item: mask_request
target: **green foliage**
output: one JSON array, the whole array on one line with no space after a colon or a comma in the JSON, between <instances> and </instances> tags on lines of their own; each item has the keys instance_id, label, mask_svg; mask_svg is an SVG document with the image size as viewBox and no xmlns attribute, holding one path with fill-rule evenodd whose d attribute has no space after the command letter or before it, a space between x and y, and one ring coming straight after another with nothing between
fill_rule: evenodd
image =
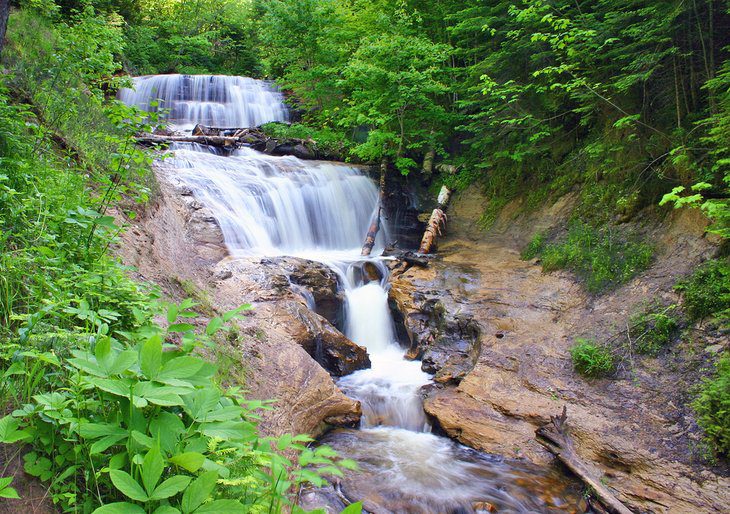
<instances>
[{"instance_id":1,"label":"green foliage","mask_svg":"<svg viewBox=\"0 0 730 514\"><path fill-rule=\"evenodd\" d=\"M574 368L579 374L589 378L597 378L609 375L615 371L614 357L609 349L590 340L578 338L574 346L571 347L570 352Z\"/></svg>"},{"instance_id":2,"label":"green foliage","mask_svg":"<svg viewBox=\"0 0 730 514\"><path fill-rule=\"evenodd\" d=\"M13 477L2 477L0 480L0 498L13 499L18 499L19 497L18 493L14 488L9 486L13 482Z\"/></svg>"},{"instance_id":3,"label":"green foliage","mask_svg":"<svg viewBox=\"0 0 730 514\"><path fill-rule=\"evenodd\" d=\"M644 243L626 240L614 227L595 228L580 222L573 222L564 241L545 244L543 240L539 246L532 242L525 251L533 251L540 256L544 272L560 269L567 269L574 272L584 281L586 289L592 293L598 293L625 283L650 265L652 254L652 248Z\"/></svg>"},{"instance_id":4,"label":"green foliage","mask_svg":"<svg viewBox=\"0 0 730 514\"><path fill-rule=\"evenodd\" d=\"M730 457L730 354L726 353L719 358L714 376L704 381L700 388L699 395L692 404L697 414L697 422L704 430L708 440L716 451Z\"/></svg>"},{"instance_id":5,"label":"green foliage","mask_svg":"<svg viewBox=\"0 0 730 514\"><path fill-rule=\"evenodd\" d=\"M13 72L0 83L0 330L0 394L3 410L12 414L0 419L0 442L31 445L24 457L25 471L45 482L56 508L69 512L274 512L297 509L291 495L305 481L321 485L325 475L338 475L353 462L338 460L329 447L309 448L310 438L302 435L271 439L258 436L255 412L266 403L246 401L237 388L225 390L217 382L216 368L201 356L200 346L211 347L240 310L213 317L202 330L191 323L196 305L189 299L179 305L158 303L156 291L130 280L128 271L108 254L122 228L108 212L114 207L119 219L132 218L134 211L124 212L133 199L145 200L151 155L134 145L134 133L149 126L139 113L104 97L104 90L117 66L111 47L120 42L114 20L89 8L65 21L41 19L24 10L13 14L6 64ZM15 492L7 478L1 478L0 496L13 497ZM5 83L29 106L14 104ZM152 322L154 314L166 317L166 329ZM47 10L52 17L61 11Z\"/></svg>"},{"instance_id":6,"label":"green foliage","mask_svg":"<svg viewBox=\"0 0 730 514\"><path fill-rule=\"evenodd\" d=\"M140 0L137 12L127 18L131 21L124 30L125 54L128 68L136 74L176 73L205 73L259 76L262 70L258 52L258 45L252 3L245 0L198 0L182 2Z\"/></svg>"},{"instance_id":7,"label":"green foliage","mask_svg":"<svg viewBox=\"0 0 730 514\"><path fill-rule=\"evenodd\" d=\"M125 510L139 504L149 511L171 504L184 514L193 513L210 497L206 510L216 506L229 512L244 512L259 504L278 512L288 501L287 492L305 482L322 483L321 473L340 474L333 452L325 447L310 450L303 445L311 440L305 436L287 436L274 440L261 439L256 432L254 409L262 407L261 402L247 402L235 388L225 392L212 380L216 367L194 354L197 347L213 344L211 338L242 310L238 309L212 319L200 334L188 322L195 304L190 299L179 305L168 305L165 310L169 325L166 329L147 323L130 332L120 332L101 320L101 313L86 312L95 322L55 359L35 350L39 341L29 326L25 343L3 348L3 361L11 363L5 376L25 375L25 365L41 361L44 371L35 384L36 394L0 422L1 441L7 443L22 441L32 442L34 450L25 455L25 472L49 482L52 496L62 509L88 511L102 503L125 502ZM227 498L219 498L215 490L219 479L227 484ZM180 347L165 343L174 334L180 334L182 341ZM299 455L294 462L283 455L292 452ZM318 465L316 472L303 466ZM107 512L111 507L105 507L95 512Z\"/></svg>"},{"instance_id":8,"label":"green foliage","mask_svg":"<svg viewBox=\"0 0 730 514\"><path fill-rule=\"evenodd\" d=\"M641 312L634 314L629 321L629 331L628 336L634 349L639 353L652 356L656 356L662 349L668 345L672 337L676 333L678 326L678 319L672 314L676 307L672 305L665 308L653 307Z\"/></svg>"},{"instance_id":9,"label":"green foliage","mask_svg":"<svg viewBox=\"0 0 730 514\"><path fill-rule=\"evenodd\" d=\"M727 259L720 259L707 262L699 268L690 276L677 284L676 289L681 293L683 300L683 309L691 321L701 320L710 316L716 316L726 322L730 321L730 264Z\"/></svg>"},{"instance_id":10,"label":"green foliage","mask_svg":"<svg viewBox=\"0 0 730 514\"><path fill-rule=\"evenodd\" d=\"M290 125L283 123L267 123L260 127L267 135L275 138L282 139L294 138L314 141L319 149L329 156L338 156L343 159L348 157L350 146L350 142L339 132L327 127L322 128L318 128L300 123L295 123Z\"/></svg>"},{"instance_id":11,"label":"green foliage","mask_svg":"<svg viewBox=\"0 0 730 514\"><path fill-rule=\"evenodd\" d=\"M542 252L546 242L546 238L545 234L541 233L537 233L531 240L528 244L522 251L520 255L522 260L529 260L534 258L538 256Z\"/></svg>"}]
</instances>

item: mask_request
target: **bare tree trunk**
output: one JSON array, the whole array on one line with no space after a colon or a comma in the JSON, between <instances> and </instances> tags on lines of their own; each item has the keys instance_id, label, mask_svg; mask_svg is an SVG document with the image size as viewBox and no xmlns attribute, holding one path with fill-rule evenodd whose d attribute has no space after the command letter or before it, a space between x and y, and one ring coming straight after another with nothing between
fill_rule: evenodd
<instances>
[{"instance_id":1,"label":"bare tree trunk","mask_svg":"<svg viewBox=\"0 0 730 514\"><path fill-rule=\"evenodd\" d=\"M380 176L379 195L378 206L370 225L361 252L361 256L369 256L371 253L374 246L381 223L381 218L385 196L385 192L387 165L387 161L384 157L381 161L380 170Z\"/></svg>"},{"instance_id":2,"label":"bare tree trunk","mask_svg":"<svg viewBox=\"0 0 730 514\"><path fill-rule=\"evenodd\" d=\"M4 46L4 42L10 10L10 4L9 0L0 0L0 54Z\"/></svg>"},{"instance_id":3,"label":"bare tree trunk","mask_svg":"<svg viewBox=\"0 0 730 514\"><path fill-rule=\"evenodd\" d=\"M422 238L418 253L425 254L431 252L433 247L436 242L438 236L441 235L441 229L446 223L446 216L445 211L448 205L450 199L451 191L446 186L442 186L438 196L438 206L433 211L428 221L426 229Z\"/></svg>"}]
</instances>

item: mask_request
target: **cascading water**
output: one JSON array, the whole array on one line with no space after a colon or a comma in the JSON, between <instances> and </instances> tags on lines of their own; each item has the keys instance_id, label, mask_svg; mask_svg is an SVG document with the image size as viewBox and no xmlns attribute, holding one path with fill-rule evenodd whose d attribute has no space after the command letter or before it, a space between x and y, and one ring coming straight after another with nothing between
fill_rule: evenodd
<instances>
[{"instance_id":1,"label":"cascading water","mask_svg":"<svg viewBox=\"0 0 730 514\"><path fill-rule=\"evenodd\" d=\"M368 499L384 512L474 512L483 501L496 506L499 512L565 512L563 496L534 492L557 487L547 471L481 454L431 433L418 392L432 378L421 370L419 362L405 360L395 335L394 324L388 305L388 270L381 258L364 259L359 256L361 242L377 205L378 192L374 182L358 169L339 163L307 162L291 157L272 157L244 148L225 156L200 145L184 144L173 146L173 157L164 161L164 165L175 170L175 176L188 185L198 200L212 210L223 232L229 250L233 256L295 255L326 263L338 273L346 294L346 336L369 350L372 368L356 372L339 380L342 391L362 402L363 418L361 430L336 430L323 439L346 457L355 458L362 468L342 481L351 497ZM220 126L253 126L261 122L287 118L280 96L263 83L236 77L161 76L136 79L137 91L122 91L120 99L144 107L157 97L172 111L171 119L183 127L199 122ZM362 271L364 261L378 268L380 280L370 280L371 274ZM384 227L377 243L381 247L388 228ZM301 290L311 307L314 298Z\"/></svg>"},{"instance_id":2,"label":"cascading water","mask_svg":"<svg viewBox=\"0 0 730 514\"><path fill-rule=\"evenodd\" d=\"M168 109L167 121L175 128L181 130L189 130L197 123L217 127L254 127L268 122L288 120L288 116L282 95L276 89L266 82L244 77L213 75L185 75L171 74L138 77L133 79L133 89L126 88L119 91L118 98L125 103L149 112L155 112L161 109Z\"/></svg>"}]
</instances>

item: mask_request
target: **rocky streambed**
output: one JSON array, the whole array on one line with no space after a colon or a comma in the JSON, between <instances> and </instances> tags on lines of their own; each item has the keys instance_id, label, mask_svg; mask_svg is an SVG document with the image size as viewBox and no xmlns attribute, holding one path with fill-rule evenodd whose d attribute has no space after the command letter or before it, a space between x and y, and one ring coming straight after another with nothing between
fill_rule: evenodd
<instances>
[{"instance_id":1,"label":"rocky streambed","mask_svg":"<svg viewBox=\"0 0 730 514\"><path fill-rule=\"evenodd\" d=\"M536 442L534 430L567 405L568 421L577 452L597 476L636 512L721 512L730 502L728 478L696 465L687 449L691 421L679 401L684 376L658 373L642 366L633 378L588 382L573 373L568 350L575 336L607 333L637 304L655 294L667 294L672 279L712 252L712 245L703 239L701 223L684 215L657 229L663 249L655 267L617 292L599 299L589 298L568 274L543 274L537 264L519 260L518 250L530 235L506 217L489 238L473 229L473 212L481 199L468 193L455 199L448 236L441 243L438 256L426 268L393 261L390 277L390 306L407 357L422 361L422 369L433 376L433 382L421 390L424 408L438 431L482 453L471 454L462 446L444 447L442 456L459 454L462 461L480 461L495 456L493 477L478 476L500 491L508 484L523 483L541 499L533 510L581 511L575 482L554 466L554 458ZM358 474L340 483L329 504L333 506L343 492L348 499L368 498L374 513L383 502L399 512L418 502L392 480L389 488L377 481L384 462L369 463L368 457L386 461L387 445L374 434L347 435L362 417L361 403L344 395L335 379L371 365L367 351L342 334L344 296L336 273L323 264L295 257L231 258L216 217L170 169L158 168L159 193L153 205L134 220L118 250L126 263L137 267L140 277L160 285L171 298L194 295L213 313L253 301L254 307L214 358L229 363L230 380L244 385L252 399L276 399L275 410L263 412L262 430L267 434L304 433L320 436L337 427L325 440L363 460L363 473L377 464L368 481ZM548 227L561 220L561 203L520 225ZM450 459L429 463L432 480L438 480L439 467ZM413 512L434 511L435 499ZM509 464L509 479L500 473L502 459ZM425 472L396 468L403 474ZM394 508L402 493L402 510Z\"/></svg>"}]
</instances>

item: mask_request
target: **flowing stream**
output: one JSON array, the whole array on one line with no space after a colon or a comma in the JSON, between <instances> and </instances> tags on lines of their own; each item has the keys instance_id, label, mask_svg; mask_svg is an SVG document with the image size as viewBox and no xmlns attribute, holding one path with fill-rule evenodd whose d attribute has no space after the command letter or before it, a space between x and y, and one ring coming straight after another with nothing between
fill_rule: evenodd
<instances>
[{"instance_id":1,"label":"flowing stream","mask_svg":"<svg viewBox=\"0 0 730 514\"><path fill-rule=\"evenodd\" d=\"M322 440L360 463L360 470L347 475L340 486L349 498L362 499L377 512L487 512L490 503L497 512L577 512L574 486L554 471L477 452L434 434L423 410L420 389L431 382L431 377L421 370L421 362L404 360L388 304L388 270L383 258L366 259L380 270L381 280L371 280L362 270L364 260L359 256L362 240L376 208L378 193L375 183L357 168L338 163L303 161L293 157L273 157L244 148L225 156L197 144L174 145L172 157L164 161L192 190L197 199L212 210L222 230L230 253L235 256L297 256L326 263L338 273L346 298L345 335L368 350L373 367L340 378L339 385L346 394L362 402L363 416L360 430L334 430ZM170 120L178 130L188 129L198 122L217 127L244 127L288 119L281 95L267 83L239 77L167 75L135 78L136 91L122 90L119 99L145 109L168 108ZM387 226L380 233L374 254L387 238Z\"/></svg>"}]
</instances>

